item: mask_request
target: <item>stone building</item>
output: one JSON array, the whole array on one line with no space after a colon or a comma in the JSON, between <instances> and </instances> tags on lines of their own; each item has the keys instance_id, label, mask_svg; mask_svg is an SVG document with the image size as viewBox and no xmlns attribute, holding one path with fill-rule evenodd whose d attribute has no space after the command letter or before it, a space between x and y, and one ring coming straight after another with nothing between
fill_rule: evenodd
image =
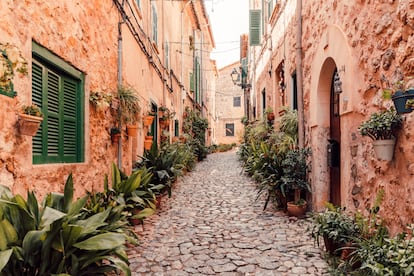
<instances>
[{"instance_id":1,"label":"stone building","mask_svg":"<svg viewBox=\"0 0 414 276\"><path fill-rule=\"evenodd\" d=\"M244 98L243 91L240 86L234 85L232 81L231 74L234 69L238 70L240 63L236 62L219 69L219 74L216 83L215 102L217 121L215 126L216 132L216 144L223 144L240 143L243 133L244 128L241 121L245 113L244 110Z\"/></svg>"},{"instance_id":2,"label":"stone building","mask_svg":"<svg viewBox=\"0 0 414 276\"><path fill-rule=\"evenodd\" d=\"M385 192L380 214L387 220L393 233L414 221L414 180L414 167L412 163L414 156L412 137L413 113L403 114L403 128L398 136L393 161L379 161L373 152L371 140L360 135L357 127L372 114L382 108L393 106L393 102L383 97L383 91L387 86L385 81L394 82L401 76L408 78L414 75L414 0L388 1L302 1L298 0L266 1L251 0L250 7L249 81L252 85L250 92L250 117L260 116L266 107L272 107L277 112L285 105L298 109L303 132L303 145L312 148L312 171L310 177L312 184L312 201L314 210L322 210L326 201L355 210L365 210L371 206L379 190ZM334 157L339 157L338 164L328 163L328 143L335 143Z\"/></svg>"},{"instance_id":3,"label":"stone building","mask_svg":"<svg viewBox=\"0 0 414 276\"><path fill-rule=\"evenodd\" d=\"M128 137L122 124L122 138L119 143L111 143L110 128L119 125L116 101L105 100L116 98L118 85L134 88L140 100L140 117L157 110L163 104L175 113L173 120L167 128L166 139L181 135L182 115L185 107L197 108L205 114L210 113L205 104L208 93L207 84L214 87L215 75L207 72L213 71L215 64L207 57L214 46L214 41L203 1L142 1L138 0L48 1L41 0L13 1L8 0L0 2L0 46L2 53L0 60L0 129L0 183L11 187L14 192L24 194L27 189L34 190L41 196L50 191L61 191L68 174L73 173L76 195L95 190L102 190L104 174L109 174L113 161L129 174L136 157L143 154L143 139L148 130L139 120L137 137ZM21 135L18 126L18 114L22 105L37 103L45 115L41 128L34 137ZM156 143L160 141L162 133L157 118L151 127ZM101 95L103 104L98 109L90 100L90 95Z\"/></svg>"}]
</instances>

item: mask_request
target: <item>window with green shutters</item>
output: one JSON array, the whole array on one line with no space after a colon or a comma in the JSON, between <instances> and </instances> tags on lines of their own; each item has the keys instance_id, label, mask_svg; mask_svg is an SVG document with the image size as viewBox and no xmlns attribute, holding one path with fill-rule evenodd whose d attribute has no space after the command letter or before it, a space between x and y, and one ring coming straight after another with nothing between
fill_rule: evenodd
<instances>
[{"instance_id":1,"label":"window with green shutters","mask_svg":"<svg viewBox=\"0 0 414 276\"><path fill-rule=\"evenodd\" d=\"M152 39L155 44L159 43L158 42L158 17L156 7L153 3L152 8Z\"/></svg>"},{"instance_id":2,"label":"window with green shutters","mask_svg":"<svg viewBox=\"0 0 414 276\"><path fill-rule=\"evenodd\" d=\"M54 66L40 59L34 57L32 65L32 102L40 106L44 115L44 119L38 132L33 138L32 151L33 149L33 162L34 164L83 162L83 91L81 86L82 81L66 73L60 68Z\"/></svg>"},{"instance_id":3,"label":"window with green shutters","mask_svg":"<svg viewBox=\"0 0 414 276\"><path fill-rule=\"evenodd\" d=\"M177 119L175 120L174 121L174 136L177 137L179 136L179 120Z\"/></svg>"},{"instance_id":4,"label":"window with green shutters","mask_svg":"<svg viewBox=\"0 0 414 276\"><path fill-rule=\"evenodd\" d=\"M255 10L250 10L249 13L249 42L250 46L255 46L260 45L261 33L261 12L260 8Z\"/></svg>"},{"instance_id":5,"label":"window with green shutters","mask_svg":"<svg viewBox=\"0 0 414 276\"><path fill-rule=\"evenodd\" d=\"M194 79L194 75L193 72L190 72L189 75L190 87L190 91L193 92L195 91Z\"/></svg>"}]
</instances>

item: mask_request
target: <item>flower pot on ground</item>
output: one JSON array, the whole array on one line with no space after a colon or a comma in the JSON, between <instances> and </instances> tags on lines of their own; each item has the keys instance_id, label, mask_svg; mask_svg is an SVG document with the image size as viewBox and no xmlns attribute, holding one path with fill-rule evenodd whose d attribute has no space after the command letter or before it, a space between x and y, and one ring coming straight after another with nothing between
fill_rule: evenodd
<instances>
[{"instance_id":1,"label":"flower pot on ground","mask_svg":"<svg viewBox=\"0 0 414 276\"><path fill-rule=\"evenodd\" d=\"M414 99L414 88L412 88L405 91L404 92L400 90L395 92L392 96L391 99L393 100L396 111L399 114L409 113L413 111L413 109L411 105L407 105L407 101L411 99Z\"/></svg>"},{"instance_id":2,"label":"flower pot on ground","mask_svg":"<svg viewBox=\"0 0 414 276\"><path fill-rule=\"evenodd\" d=\"M43 119L43 115L40 108L37 105L33 104L28 106L23 106L22 111L23 112L19 114L18 123L19 131L21 135L34 136L37 132Z\"/></svg>"},{"instance_id":3,"label":"flower pot on ground","mask_svg":"<svg viewBox=\"0 0 414 276\"><path fill-rule=\"evenodd\" d=\"M293 216L299 218L305 217L303 216L305 215L307 208L307 202L302 199L297 202L287 202L287 212L289 216Z\"/></svg>"},{"instance_id":4,"label":"flower pot on ground","mask_svg":"<svg viewBox=\"0 0 414 276\"><path fill-rule=\"evenodd\" d=\"M383 141L381 142L375 142L375 144L380 144L374 146L378 159L388 161L392 160L394 151L395 144L395 140L398 131L402 125L402 120L401 115L397 114L394 108L384 110L372 113L369 119L360 124L359 130L362 136L366 136L370 137L374 141ZM382 149L387 148L388 153L385 154L384 155Z\"/></svg>"}]
</instances>

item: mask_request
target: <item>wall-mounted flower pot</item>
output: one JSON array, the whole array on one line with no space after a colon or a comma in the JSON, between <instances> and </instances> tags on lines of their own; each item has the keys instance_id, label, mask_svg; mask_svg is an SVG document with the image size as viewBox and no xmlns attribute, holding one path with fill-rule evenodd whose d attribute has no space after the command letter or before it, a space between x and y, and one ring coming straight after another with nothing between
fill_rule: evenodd
<instances>
[{"instance_id":1,"label":"wall-mounted flower pot","mask_svg":"<svg viewBox=\"0 0 414 276\"><path fill-rule=\"evenodd\" d=\"M37 132L43 119L43 117L33 116L25 114L19 114L19 118L18 123L19 131L21 135L34 136Z\"/></svg>"},{"instance_id":2,"label":"wall-mounted flower pot","mask_svg":"<svg viewBox=\"0 0 414 276\"><path fill-rule=\"evenodd\" d=\"M160 120L160 126L163 128L168 128L170 124L170 120Z\"/></svg>"},{"instance_id":3,"label":"wall-mounted flower pot","mask_svg":"<svg viewBox=\"0 0 414 276\"><path fill-rule=\"evenodd\" d=\"M114 133L116 134L111 134L111 140L112 144L116 144L118 143L121 136L121 134L119 133Z\"/></svg>"},{"instance_id":4,"label":"wall-mounted flower pot","mask_svg":"<svg viewBox=\"0 0 414 276\"><path fill-rule=\"evenodd\" d=\"M156 116L148 115L143 117L143 121L144 127L145 125L147 127L151 125L155 117Z\"/></svg>"},{"instance_id":5,"label":"wall-mounted flower pot","mask_svg":"<svg viewBox=\"0 0 414 276\"><path fill-rule=\"evenodd\" d=\"M131 137L137 137L138 127L135 123L135 125L129 125L129 123L126 127L127 131L127 135Z\"/></svg>"},{"instance_id":6,"label":"wall-mounted flower pot","mask_svg":"<svg viewBox=\"0 0 414 276\"><path fill-rule=\"evenodd\" d=\"M393 159L395 144L395 139L390 139L388 140L374 140L373 143L373 147L377 157L377 159L386 161L390 161Z\"/></svg>"},{"instance_id":7,"label":"wall-mounted flower pot","mask_svg":"<svg viewBox=\"0 0 414 276\"><path fill-rule=\"evenodd\" d=\"M269 112L268 114L267 112L267 117L268 121L274 121L275 118L275 114L273 112Z\"/></svg>"},{"instance_id":8,"label":"wall-mounted flower pot","mask_svg":"<svg viewBox=\"0 0 414 276\"><path fill-rule=\"evenodd\" d=\"M408 99L414 99L414 89L410 89L404 92L402 91L396 91L392 97L393 102L397 113L401 114L405 113L409 113L413 111L413 109L411 108L406 108L406 103Z\"/></svg>"},{"instance_id":9,"label":"wall-mounted flower pot","mask_svg":"<svg viewBox=\"0 0 414 276\"><path fill-rule=\"evenodd\" d=\"M144 149L146 150L150 150L153 142L153 136L149 136L147 135L145 136L144 145Z\"/></svg>"}]
</instances>

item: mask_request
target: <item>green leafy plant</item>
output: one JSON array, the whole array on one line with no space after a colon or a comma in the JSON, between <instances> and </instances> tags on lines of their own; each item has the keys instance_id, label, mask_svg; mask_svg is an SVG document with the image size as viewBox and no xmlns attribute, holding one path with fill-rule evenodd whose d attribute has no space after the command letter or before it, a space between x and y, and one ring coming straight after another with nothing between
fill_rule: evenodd
<instances>
[{"instance_id":1,"label":"green leafy plant","mask_svg":"<svg viewBox=\"0 0 414 276\"><path fill-rule=\"evenodd\" d=\"M110 106L112 101L112 95L103 93L103 92L98 91L94 91L90 93L89 101L98 109L102 109Z\"/></svg>"},{"instance_id":2,"label":"green leafy plant","mask_svg":"<svg viewBox=\"0 0 414 276\"><path fill-rule=\"evenodd\" d=\"M23 114L39 117L43 117L43 114L40 108L35 104L30 104L32 105L26 105L22 106L22 110L21 108Z\"/></svg>"},{"instance_id":3,"label":"green leafy plant","mask_svg":"<svg viewBox=\"0 0 414 276\"><path fill-rule=\"evenodd\" d=\"M5 243L0 242L0 268L2 275L101 275L107 272L116 272L120 269L126 275L130 275L127 256L124 246L126 235L117 225L108 225L107 219L111 212L111 207L88 217L88 212L84 209L88 196L73 201L73 182L71 174L66 181L64 193L49 193L41 206L32 191L27 193L27 201L20 195L10 196L10 192L3 193L0 202L2 221L1 228L6 235L0 237L2 241L6 239Z\"/></svg>"},{"instance_id":4,"label":"green leafy plant","mask_svg":"<svg viewBox=\"0 0 414 276\"><path fill-rule=\"evenodd\" d=\"M123 123L128 124L134 124L138 121L140 109L139 102L138 93L132 87L120 86L118 88L119 108L120 118Z\"/></svg>"},{"instance_id":5,"label":"green leafy plant","mask_svg":"<svg viewBox=\"0 0 414 276\"><path fill-rule=\"evenodd\" d=\"M401 115L397 114L394 108L383 110L373 113L368 120L360 124L359 130L361 135L369 137L374 140L380 140L391 139L396 137L396 132L401 128L402 124L402 119Z\"/></svg>"},{"instance_id":6,"label":"green leafy plant","mask_svg":"<svg viewBox=\"0 0 414 276\"><path fill-rule=\"evenodd\" d=\"M320 238L324 238L325 245L327 249L331 254L338 253L338 249L343 246L348 242L352 242L354 238L358 236L360 232L358 225L354 221L353 217L346 213L345 208L338 207L331 204L327 202L325 211L318 213L313 213L313 226L311 230L311 234L319 246Z\"/></svg>"},{"instance_id":7,"label":"green leafy plant","mask_svg":"<svg viewBox=\"0 0 414 276\"><path fill-rule=\"evenodd\" d=\"M160 111L161 115L159 119L165 121L170 120L174 117L176 113L172 111L164 105L161 105L158 110Z\"/></svg>"}]
</instances>

